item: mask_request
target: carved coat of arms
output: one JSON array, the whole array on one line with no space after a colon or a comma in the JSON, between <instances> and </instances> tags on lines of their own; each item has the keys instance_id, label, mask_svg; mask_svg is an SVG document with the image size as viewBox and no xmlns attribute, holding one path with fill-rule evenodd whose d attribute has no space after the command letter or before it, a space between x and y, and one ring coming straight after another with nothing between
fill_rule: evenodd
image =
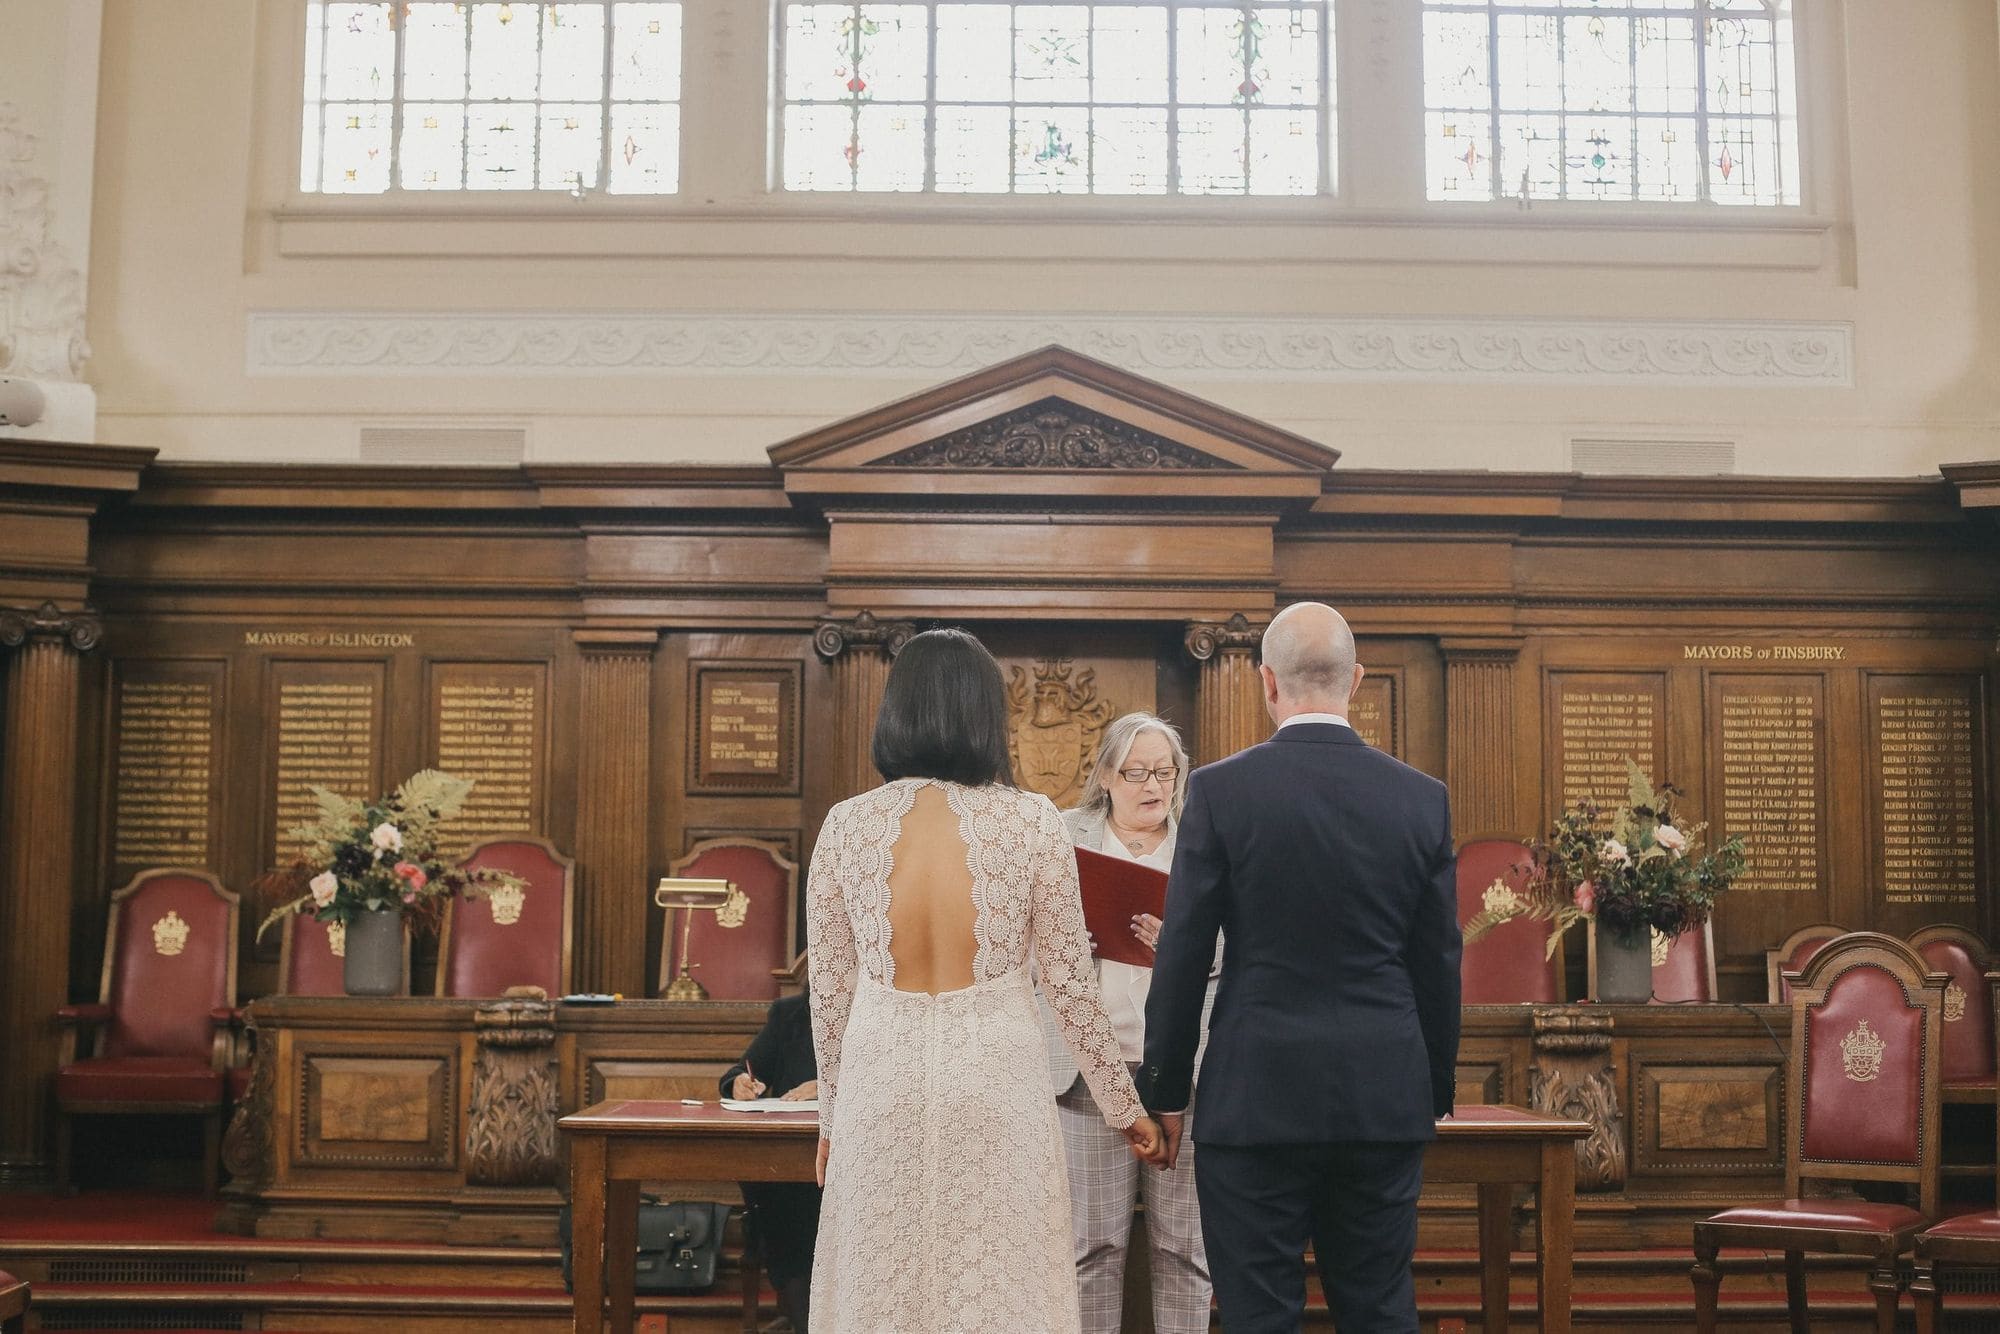
<instances>
[{"instance_id":1,"label":"carved coat of arms","mask_svg":"<svg viewBox=\"0 0 2000 1334\"><path fill-rule=\"evenodd\" d=\"M1011 757L1018 785L1049 797L1059 807L1073 806L1081 793L1104 727L1117 715L1113 704L1098 697L1094 669L1075 669L1069 659L1036 659L1031 673L1019 665L1012 667L1008 684Z\"/></svg>"},{"instance_id":2,"label":"carved coat of arms","mask_svg":"<svg viewBox=\"0 0 2000 1334\"><path fill-rule=\"evenodd\" d=\"M1844 1072L1847 1078L1856 1082L1873 1082L1881 1072L1883 1055L1887 1045L1886 1040L1872 1030L1865 1018L1858 1021L1856 1028L1841 1039L1840 1045Z\"/></svg>"},{"instance_id":3,"label":"carved coat of arms","mask_svg":"<svg viewBox=\"0 0 2000 1334\"><path fill-rule=\"evenodd\" d=\"M525 891L520 885L501 885L493 888L489 896L489 906L493 922L497 925L506 926L518 923L522 916L525 905Z\"/></svg>"},{"instance_id":4,"label":"carved coat of arms","mask_svg":"<svg viewBox=\"0 0 2000 1334\"><path fill-rule=\"evenodd\" d=\"M155 952L161 956L172 957L183 953L191 933L191 928L174 910L170 910L153 924L151 930Z\"/></svg>"},{"instance_id":5,"label":"carved coat of arms","mask_svg":"<svg viewBox=\"0 0 2000 1334\"><path fill-rule=\"evenodd\" d=\"M1961 1022L1965 1017L1968 997L1964 989L1955 982L1949 982L1945 989L1943 1003L1943 1020L1948 1023Z\"/></svg>"}]
</instances>

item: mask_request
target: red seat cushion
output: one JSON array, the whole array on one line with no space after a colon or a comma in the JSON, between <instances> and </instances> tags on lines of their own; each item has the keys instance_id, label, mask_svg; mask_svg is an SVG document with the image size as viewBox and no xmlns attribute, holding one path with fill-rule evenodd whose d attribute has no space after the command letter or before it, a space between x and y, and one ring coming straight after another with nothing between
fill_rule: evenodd
<instances>
[{"instance_id":1,"label":"red seat cushion","mask_svg":"<svg viewBox=\"0 0 2000 1334\"><path fill-rule=\"evenodd\" d=\"M1926 1221L1922 1214L1907 1206L1835 1199L1787 1199L1737 1207L1709 1217L1704 1223L1728 1226L1796 1228L1859 1232L1890 1232L1922 1229Z\"/></svg>"},{"instance_id":2,"label":"red seat cushion","mask_svg":"<svg viewBox=\"0 0 2000 1334\"><path fill-rule=\"evenodd\" d=\"M1992 1211L1982 1211L1950 1218L1929 1229L1925 1235L1943 1238L1985 1240L2000 1243L2000 1214Z\"/></svg>"},{"instance_id":3,"label":"red seat cushion","mask_svg":"<svg viewBox=\"0 0 2000 1334\"><path fill-rule=\"evenodd\" d=\"M56 1079L56 1095L62 1104L101 1102L140 1102L221 1105L225 1079L206 1062L180 1057L108 1057L84 1060L59 1069Z\"/></svg>"}]
</instances>

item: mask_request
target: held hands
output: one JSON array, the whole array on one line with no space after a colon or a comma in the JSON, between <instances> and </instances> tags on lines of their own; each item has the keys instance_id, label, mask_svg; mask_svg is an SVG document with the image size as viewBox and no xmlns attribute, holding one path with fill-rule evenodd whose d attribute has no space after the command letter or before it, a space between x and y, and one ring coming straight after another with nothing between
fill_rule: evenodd
<instances>
[{"instance_id":1,"label":"held hands","mask_svg":"<svg viewBox=\"0 0 2000 1334\"><path fill-rule=\"evenodd\" d=\"M823 1190L826 1184L827 1168L830 1151L830 1140L823 1136L818 1141L816 1154L815 1175L816 1184Z\"/></svg>"},{"instance_id":2,"label":"held hands","mask_svg":"<svg viewBox=\"0 0 2000 1334\"><path fill-rule=\"evenodd\" d=\"M1150 951L1156 951L1162 924L1161 919L1150 914L1140 914L1133 917L1131 927L1133 936Z\"/></svg>"},{"instance_id":3,"label":"held hands","mask_svg":"<svg viewBox=\"0 0 2000 1334\"><path fill-rule=\"evenodd\" d=\"M1136 1157L1143 1162L1163 1169L1171 1165L1167 1155L1167 1142L1159 1123L1147 1114L1143 1116L1122 1131Z\"/></svg>"},{"instance_id":4,"label":"held hands","mask_svg":"<svg viewBox=\"0 0 2000 1334\"><path fill-rule=\"evenodd\" d=\"M1161 1113L1158 1118L1164 1139L1163 1152L1164 1161L1159 1164L1163 1169L1171 1169L1176 1166L1183 1133L1185 1113Z\"/></svg>"}]
</instances>

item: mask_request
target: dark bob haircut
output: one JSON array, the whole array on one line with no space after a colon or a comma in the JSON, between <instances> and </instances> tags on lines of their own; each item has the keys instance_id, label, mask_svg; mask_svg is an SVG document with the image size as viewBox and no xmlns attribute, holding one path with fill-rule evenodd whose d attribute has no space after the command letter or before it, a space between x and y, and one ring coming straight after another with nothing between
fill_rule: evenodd
<instances>
[{"instance_id":1,"label":"dark bob haircut","mask_svg":"<svg viewBox=\"0 0 2000 1334\"><path fill-rule=\"evenodd\" d=\"M926 631L909 640L893 661L873 736L870 758L885 779L934 778L974 787L997 782L1012 785L1005 692L998 663L976 637L962 630L950 628Z\"/></svg>"}]
</instances>

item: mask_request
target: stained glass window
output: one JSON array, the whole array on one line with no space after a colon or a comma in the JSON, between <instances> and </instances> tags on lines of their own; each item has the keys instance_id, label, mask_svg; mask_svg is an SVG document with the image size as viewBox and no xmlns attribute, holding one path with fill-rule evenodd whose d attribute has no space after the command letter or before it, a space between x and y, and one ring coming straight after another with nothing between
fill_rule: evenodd
<instances>
[{"instance_id":1,"label":"stained glass window","mask_svg":"<svg viewBox=\"0 0 2000 1334\"><path fill-rule=\"evenodd\" d=\"M681 63L681 4L579 0L555 3L389 3L372 0L310 0L307 11L301 190L330 193L381 193L387 191L529 190L661 194L678 191Z\"/></svg>"},{"instance_id":2,"label":"stained glass window","mask_svg":"<svg viewBox=\"0 0 2000 1334\"><path fill-rule=\"evenodd\" d=\"M781 7L782 181L786 190L1129 195L1201 194L1312 195L1330 191L1333 120L1331 25L1328 0L1224 4L1176 0L1057 0L1035 4L934 0L906 3L813 3L785 0Z\"/></svg>"},{"instance_id":3,"label":"stained glass window","mask_svg":"<svg viewBox=\"0 0 2000 1334\"><path fill-rule=\"evenodd\" d=\"M1431 200L1562 199L1769 205L1800 204L1792 0L1423 0L1427 193Z\"/></svg>"}]
</instances>

